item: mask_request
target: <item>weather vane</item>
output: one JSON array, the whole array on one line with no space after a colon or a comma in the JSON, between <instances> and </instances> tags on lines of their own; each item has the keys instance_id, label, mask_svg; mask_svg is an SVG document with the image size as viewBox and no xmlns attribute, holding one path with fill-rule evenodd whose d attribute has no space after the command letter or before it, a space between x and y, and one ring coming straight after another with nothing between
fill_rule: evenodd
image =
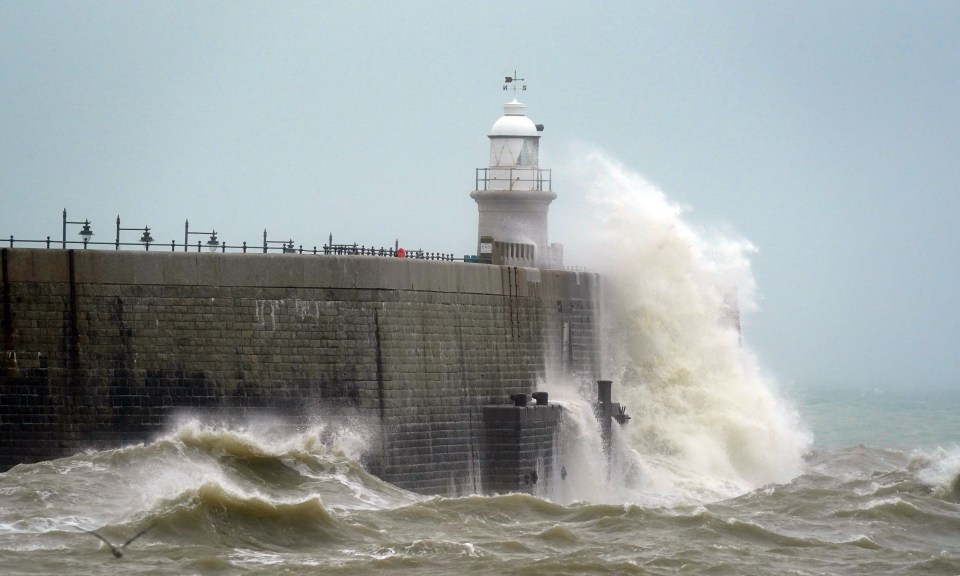
<instances>
[{"instance_id":1,"label":"weather vane","mask_svg":"<svg viewBox=\"0 0 960 576\"><path fill-rule=\"evenodd\" d=\"M519 90L522 91L526 91L527 87L525 83L525 79L516 77L518 76L515 70L513 76L506 76L503 86L503 91L507 91L511 86L513 89L514 95L515 97L518 90L518 83L520 83Z\"/></svg>"}]
</instances>

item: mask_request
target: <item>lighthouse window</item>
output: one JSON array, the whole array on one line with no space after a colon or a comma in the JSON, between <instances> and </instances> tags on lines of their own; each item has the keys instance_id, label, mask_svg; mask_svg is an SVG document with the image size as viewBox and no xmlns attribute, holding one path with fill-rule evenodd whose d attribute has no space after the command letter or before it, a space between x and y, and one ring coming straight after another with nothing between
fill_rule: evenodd
<instances>
[{"instance_id":1,"label":"lighthouse window","mask_svg":"<svg viewBox=\"0 0 960 576\"><path fill-rule=\"evenodd\" d=\"M524 141L521 148L520 154L518 155L517 164L519 166L525 166L530 165L530 156L528 148L528 142Z\"/></svg>"},{"instance_id":2,"label":"lighthouse window","mask_svg":"<svg viewBox=\"0 0 960 576\"><path fill-rule=\"evenodd\" d=\"M537 154L538 148L536 140L530 139L525 139L522 144L520 152L517 159L517 166L536 166L538 162Z\"/></svg>"}]
</instances>

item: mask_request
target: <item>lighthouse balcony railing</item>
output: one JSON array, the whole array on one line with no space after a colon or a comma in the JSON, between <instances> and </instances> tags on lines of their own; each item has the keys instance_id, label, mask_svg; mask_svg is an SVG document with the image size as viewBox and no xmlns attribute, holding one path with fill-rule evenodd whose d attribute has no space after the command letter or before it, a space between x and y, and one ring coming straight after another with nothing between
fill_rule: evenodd
<instances>
[{"instance_id":1,"label":"lighthouse balcony railing","mask_svg":"<svg viewBox=\"0 0 960 576\"><path fill-rule=\"evenodd\" d=\"M552 178L551 169L502 167L476 168L476 190L515 190L552 191Z\"/></svg>"}]
</instances>

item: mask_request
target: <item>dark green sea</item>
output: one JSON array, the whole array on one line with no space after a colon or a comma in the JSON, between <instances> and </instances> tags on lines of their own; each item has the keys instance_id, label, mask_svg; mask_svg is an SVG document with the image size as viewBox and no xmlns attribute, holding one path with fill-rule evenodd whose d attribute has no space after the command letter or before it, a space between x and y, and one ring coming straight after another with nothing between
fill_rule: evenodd
<instances>
[{"instance_id":1,"label":"dark green sea","mask_svg":"<svg viewBox=\"0 0 960 576\"><path fill-rule=\"evenodd\" d=\"M154 443L80 454L60 460L18 466L0 476L0 574L63 574L511 574L837 574L960 574L960 433L956 428L960 394L847 390L797 394L800 413L813 425L814 441L804 455L798 475L785 481L766 484L724 498L697 500L688 488L679 489L671 503L661 488L653 502L643 495L643 479L638 472L633 493L621 478L609 482L594 473L598 493L635 494L621 501L551 501L550 495L425 497L402 491L369 475L358 462L363 441L348 430L321 424L296 436L278 437L267 425L230 429L187 420ZM87 529L118 543L148 526L149 530L116 559Z\"/></svg>"}]
</instances>

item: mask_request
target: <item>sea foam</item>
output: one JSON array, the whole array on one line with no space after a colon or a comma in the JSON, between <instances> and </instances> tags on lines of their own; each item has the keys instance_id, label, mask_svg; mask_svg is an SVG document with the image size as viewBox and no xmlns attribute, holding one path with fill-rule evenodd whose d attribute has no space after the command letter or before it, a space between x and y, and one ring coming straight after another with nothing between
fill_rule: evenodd
<instances>
[{"instance_id":1,"label":"sea foam","mask_svg":"<svg viewBox=\"0 0 960 576\"><path fill-rule=\"evenodd\" d=\"M772 482L786 482L801 472L802 456L812 442L794 410L777 392L774 380L765 373L738 330L740 314L754 310L756 288L748 257L756 250L751 243L735 235L701 229L686 221L686 208L669 200L660 189L599 151L577 151L567 170L575 176L569 185L591 217L586 233L580 236L576 252L583 252L605 281L603 298L604 376L614 380L614 399L626 404L633 419L622 431L627 455L621 455L620 466L643 477L622 489L640 499L656 494L680 500L706 500L733 496ZM607 481L616 483L616 473Z\"/></svg>"}]
</instances>

